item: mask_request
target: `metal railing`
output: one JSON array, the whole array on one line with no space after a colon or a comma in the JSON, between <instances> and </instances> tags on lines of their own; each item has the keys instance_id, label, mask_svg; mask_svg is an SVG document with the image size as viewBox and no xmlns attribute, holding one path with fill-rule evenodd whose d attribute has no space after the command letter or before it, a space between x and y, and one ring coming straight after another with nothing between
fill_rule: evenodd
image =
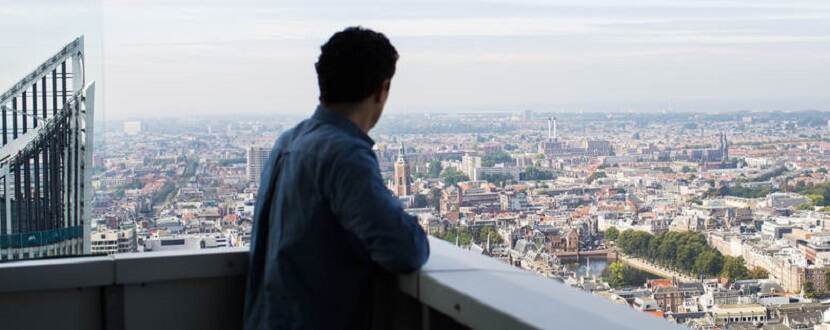
<instances>
[{"instance_id":1,"label":"metal railing","mask_svg":"<svg viewBox=\"0 0 830 330\"><path fill-rule=\"evenodd\" d=\"M7 243L0 245L0 259L16 259L49 255L72 254L78 255L89 251L89 244L75 235L53 234L73 232L80 228L89 228L84 206L90 195L88 184L91 166L94 88L94 83L86 84L84 74L84 49L83 36L71 42L0 96L0 212L0 241ZM48 251L33 248L54 244L54 237L74 240L71 247Z\"/></svg>"}]
</instances>

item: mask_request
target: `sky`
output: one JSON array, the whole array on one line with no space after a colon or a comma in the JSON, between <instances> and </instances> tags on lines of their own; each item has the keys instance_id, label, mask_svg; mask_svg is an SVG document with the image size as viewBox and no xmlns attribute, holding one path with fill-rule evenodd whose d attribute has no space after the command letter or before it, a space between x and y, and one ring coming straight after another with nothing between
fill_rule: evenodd
<instances>
[{"instance_id":1,"label":"sky","mask_svg":"<svg viewBox=\"0 0 830 330\"><path fill-rule=\"evenodd\" d=\"M247 114L311 113L318 100L314 65L320 46L333 33L353 24L385 32L401 54L387 110L394 113L548 110L556 112L600 111L604 112L693 111L707 112L830 109L830 1L705 0L613 0L393 1L139 0L0 0L0 89L8 87L77 35L85 34L88 80L97 80L96 113L109 119Z\"/></svg>"}]
</instances>

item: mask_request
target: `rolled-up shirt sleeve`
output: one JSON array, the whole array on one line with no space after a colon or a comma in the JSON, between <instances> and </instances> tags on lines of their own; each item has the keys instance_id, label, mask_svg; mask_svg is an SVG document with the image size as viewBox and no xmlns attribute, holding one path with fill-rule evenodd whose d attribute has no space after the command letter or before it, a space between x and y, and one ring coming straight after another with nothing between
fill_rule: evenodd
<instances>
[{"instance_id":1,"label":"rolled-up shirt sleeve","mask_svg":"<svg viewBox=\"0 0 830 330\"><path fill-rule=\"evenodd\" d=\"M429 248L425 233L418 224L416 218L404 211L399 200L384 186L375 155L369 150L360 149L353 153L339 157L332 164L326 186L327 193L333 212L344 228L356 236L368 251L371 259L387 271L397 273L406 273L418 270L426 261L429 255Z\"/></svg>"}]
</instances>

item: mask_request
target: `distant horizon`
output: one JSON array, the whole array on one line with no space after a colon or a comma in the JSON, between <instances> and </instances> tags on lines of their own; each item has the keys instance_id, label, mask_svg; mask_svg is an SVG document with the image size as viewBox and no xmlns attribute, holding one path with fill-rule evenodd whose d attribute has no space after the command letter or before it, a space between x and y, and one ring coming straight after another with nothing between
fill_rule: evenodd
<instances>
[{"instance_id":1,"label":"distant horizon","mask_svg":"<svg viewBox=\"0 0 830 330\"><path fill-rule=\"evenodd\" d=\"M322 43L333 33L350 25L362 25L386 33L401 55L390 98L389 113L522 111L527 108L542 111L625 113L629 111L655 113L663 112L790 111L805 109L830 110L830 24L830 4L820 0L785 3L770 0L684 1L635 0L623 5L611 0L564 0L551 3L535 0L461 0L408 3L371 0L354 4L330 0L288 0L277 3L261 0L241 0L230 4L215 0L146 0L135 3L109 0L47 0L35 2L9 2L0 7L0 30L28 32L0 36L0 89L11 85L66 43L80 35L85 35L88 80L97 80L96 112L101 119L147 118L166 115L171 108L181 116L220 114L224 112L262 114L278 112L309 114L317 103L317 86L313 66Z\"/></svg>"},{"instance_id":2,"label":"distant horizon","mask_svg":"<svg viewBox=\"0 0 830 330\"><path fill-rule=\"evenodd\" d=\"M527 110L531 110L534 115L544 116L561 114L566 115L621 115L625 114L644 115L651 115L655 114L664 115L725 115L748 114L770 114L779 113L784 114L797 113L822 113L830 115L830 110L813 109L793 110L744 110L722 111L674 111L670 112L662 111L618 111L614 112L592 111L550 111L526 109L510 111L493 109L495 110L443 112L437 111L384 113L381 119L400 116L435 115L474 115L478 114L499 115L521 115ZM108 118L106 123L115 123L129 121L162 120L168 119L185 120L201 120L234 118L240 121L248 119L260 119L270 117L282 116L299 117L303 118L312 115L314 108L305 113L299 112L248 113L223 114L217 113L202 114L197 118L183 114L149 115L141 117ZM540 117L533 120L546 120L547 117Z\"/></svg>"}]
</instances>

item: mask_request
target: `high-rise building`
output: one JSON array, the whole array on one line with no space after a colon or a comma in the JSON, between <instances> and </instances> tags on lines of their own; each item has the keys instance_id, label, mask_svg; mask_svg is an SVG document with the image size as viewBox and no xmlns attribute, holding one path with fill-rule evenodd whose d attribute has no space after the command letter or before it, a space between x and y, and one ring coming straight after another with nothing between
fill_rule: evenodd
<instances>
[{"instance_id":1,"label":"high-rise building","mask_svg":"<svg viewBox=\"0 0 830 330\"><path fill-rule=\"evenodd\" d=\"M0 150L0 259L24 259L50 256L90 254L90 213L87 208L91 203L92 195L90 181L92 168L94 83L86 80L84 72L84 42L82 36L66 46L0 95L0 136L2 143Z\"/></svg>"},{"instance_id":2,"label":"high-rise building","mask_svg":"<svg viewBox=\"0 0 830 330\"><path fill-rule=\"evenodd\" d=\"M405 157L404 148L402 143L398 153L397 159L394 166L394 191L397 196L405 196L410 195L411 191L411 183L410 172L409 168L408 163Z\"/></svg>"},{"instance_id":3,"label":"high-rise building","mask_svg":"<svg viewBox=\"0 0 830 330\"><path fill-rule=\"evenodd\" d=\"M270 156L270 149L268 148L257 146L250 146L247 150L247 159L246 174L249 181L259 184L261 177L262 172L264 165L268 160Z\"/></svg>"},{"instance_id":4,"label":"high-rise building","mask_svg":"<svg viewBox=\"0 0 830 330\"><path fill-rule=\"evenodd\" d=\"M728 149L729 143L725 132L721 132L720 142L720 146L721 150L722 158L721 157L722 162L728 162L729 160L729 156Z\"/></svg>"},{"instance_id":5,"label":"high-rise building","mask_svg":"<svg viewBox=\"0 0 830 330\"><path fill-rule=\"evenodd\" d=\"M474 178L475 169L482 167L482 158L479 156L473 156L469 154L462 155L461 167L461 171L470 178Z\"/></svg>"}]
</instances>

